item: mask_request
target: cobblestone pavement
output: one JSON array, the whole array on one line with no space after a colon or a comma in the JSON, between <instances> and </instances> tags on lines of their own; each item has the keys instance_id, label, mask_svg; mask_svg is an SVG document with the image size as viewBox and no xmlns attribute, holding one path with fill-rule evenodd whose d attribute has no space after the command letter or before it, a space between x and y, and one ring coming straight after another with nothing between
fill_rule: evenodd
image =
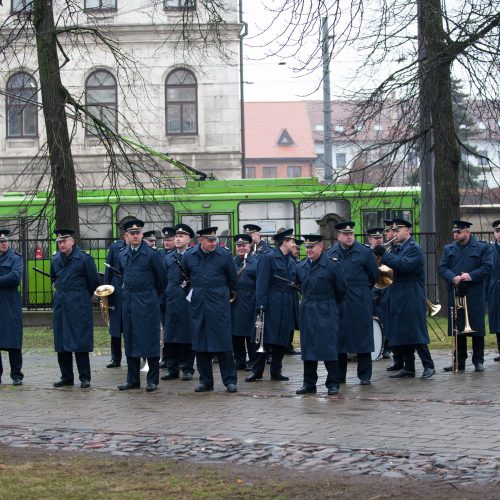
<instances>
[{"instance_id":1,"label":"cobblestone pavement","mask_svg":"<svg viewBox=\"0 0 500 500\"><path fill-rule=\"evenodd\" d=\"M220 381L218 365L214 364L216 387L213 393L194 394L197 381L162 381L158 392L146 393L144 389L119 393L116 387L125 380L126 368L106 369L107 356L92 356L92 389L83 390L78 386L55 389L51 386L59 374L55 354L25 354L25 386L13 388L5 372L0 390L0 443L16 446L36 446L50 449L99 451L121 456L130 455L169 457L180 459L265 465L274 464L301 469L322 467L350 474L368 474L391 478L418 477L461 482L500 482L500 363L493 362L494 352L487 353L484 373L475 373L469 365L465 373L443 373L442 368L450 364L449 352L433 352L438 375L428 380L413 379L391 380L385 370L391 360L381 360L375 363L371 386L359 386L353 362L349 366L347 384L342 386L339 396L328 397L324 386L325 372L321 367L317 395L295 396L295 390L301 386L302 364L299 356L286 356L283 373L291 377L289 382L270 382L268 369L262 382L248 383L243 382L245 372L239 372L238 394L228 394Z\"/></svg>"}]
</instances>

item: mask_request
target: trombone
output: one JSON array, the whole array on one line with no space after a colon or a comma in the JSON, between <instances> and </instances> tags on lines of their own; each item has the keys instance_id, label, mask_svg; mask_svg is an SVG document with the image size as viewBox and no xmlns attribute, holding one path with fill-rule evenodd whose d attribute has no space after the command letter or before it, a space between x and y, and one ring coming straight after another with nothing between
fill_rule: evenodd
<instances>
[{"instance_id":1,"label":"trombone","mask_svg":"<svg viewBox=\"0 0 500 500\"><path fill-rule=\"evenodd\" d=\"M473 329L472 330L469 320L467 299L466 292L459 293L459 287L454 287L453 294L454 292L454 300L453 305L451 308L451 326L454 343L453 372L458 372L458 335L465 335L477 332ZM463 330L459 331L458 326L458 310L464 310L464 326Z\"/></svg>"}]
</instances>

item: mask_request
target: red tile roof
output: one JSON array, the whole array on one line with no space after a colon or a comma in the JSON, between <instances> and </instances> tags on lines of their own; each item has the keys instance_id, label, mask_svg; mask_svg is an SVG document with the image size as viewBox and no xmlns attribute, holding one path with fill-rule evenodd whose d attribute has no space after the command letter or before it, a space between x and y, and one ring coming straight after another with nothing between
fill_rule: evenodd
<instances>
[{"instance_id":1,"label":"red tile roof","mask_svg":"<svg viewBox=\"0 0 500 500\"><path fill-rule=\"evenodd\" d=\"M301 158L312 159L316 158L314 146L313 135L310 124L306 101L285 101L283 102L245 102L245 123L246 157L250 159L255 158ZM285 130L293 141L293 145L278 145L279 140Z\"/></svg>"}]
</instances>

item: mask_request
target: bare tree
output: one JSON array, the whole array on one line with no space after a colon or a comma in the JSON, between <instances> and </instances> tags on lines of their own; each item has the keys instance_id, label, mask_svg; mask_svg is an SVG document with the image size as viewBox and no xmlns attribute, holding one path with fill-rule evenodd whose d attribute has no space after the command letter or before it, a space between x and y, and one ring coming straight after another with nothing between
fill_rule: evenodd
<instances>
[{"instance_id":1,"label":"bare tree","mask_svg":"<svg viewBox=\"0 0 500 500\"><path fill-rule=\"evenodd\" d=\"M26 100L26 104L36 103L42 109L45 123L46 141L39 149L38 153L25 167L15 182L30 183L32 194L47 185L48 194L45 209L54 201L56 225L60 227L74 227L79 237L79 224L77 190L82 184L74 165L72 149L76 134L83 126L103 152L103 186L116 194L122 186L133 187L140 196L152 200L153 188L177 186L179 170L186 176L203 176L203 173L146 146L150 133L129 118L138 110L139 102L149 101L148 84L142 73L141 63L132 54L125 51L113 30L108 30L99 16L94 16L91 10L84 11L81 0L29 0L16 3L17 8L4 19L0 26L0 58L5 67L36 67L41 90L41 103L35 93ZM224 20L229 8L224 0L201 0L196 10L187 1L174 24L166 28L151 21L152 26L168 35L159 50L178 50L193 67L205 57L217 55L224 61L229 59L226 40L230 29ZM70 89L62 83L61 73L67 64L87 63L96 52L103 53L119 72L118 82L129 114L112 108L90 106L81 90ZM163 0L144 0L143 10L152 14L157 9L163 9ZM36 58L30 48L36 45Z\"/></svg>"}]
</instances>

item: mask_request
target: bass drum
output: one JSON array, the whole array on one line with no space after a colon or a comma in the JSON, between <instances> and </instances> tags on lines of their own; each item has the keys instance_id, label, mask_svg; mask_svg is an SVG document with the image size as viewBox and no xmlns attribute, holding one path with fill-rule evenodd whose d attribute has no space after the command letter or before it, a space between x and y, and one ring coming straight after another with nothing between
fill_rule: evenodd
<instances>
[{"instance_id":1,"label":"bass drum","mask_svg":"<svg viewBox=\"0 0 500 500\"><path fill-rule=\"evenodd\" d=\"M373 317L373 324L374 346L374 350L371 354L372 361L376 361L381 358L383 350L383 335L382 326L380 321L377 317Z\"/></svg>"}]
</instances>

